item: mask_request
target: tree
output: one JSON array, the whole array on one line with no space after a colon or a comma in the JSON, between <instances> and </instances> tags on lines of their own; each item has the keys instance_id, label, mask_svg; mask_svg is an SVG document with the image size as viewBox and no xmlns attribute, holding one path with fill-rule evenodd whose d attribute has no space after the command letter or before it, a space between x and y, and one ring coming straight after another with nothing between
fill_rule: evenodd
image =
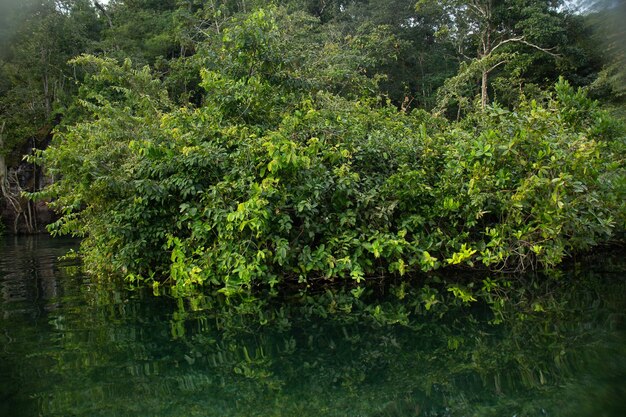
<instances>
[{"instance_id":1,"label":"tree","mask_svg":"<svg viewBox=\"0 0 626 417\"><path fill-rule=\"evenodd\" d=\"M323 1L294 1L288 2L294 9L307 11L320 19L323 25L331 30L340 30L346 37L376 31L386 31L394 36L394 41L383 54L392 58L367 69L372 73L380 75L379 92L385 95L399 108L432 108L435 104L434 99L436 90L442 85L445 79L455 74L458 68L458 60L448 43L440 41L435 36L441 16L416 12L413 0L380 0L336 1L327 0Z\"/></svg>"},{"instance_id":2,"label":"tree","mask_svg":"<svg viewBox=\"0 0 626 417\"><path fill-rule=\"evenodd\" d=\"M28 174L19 178L15 173L23 154L30 153L31 149L45 147L53 126L59 121L60 116L71 101L79 75L67 64L67 60L80 52L91 50L99 35L100 22L89 0L38 1L30 0L15 4L5 12L4 33L0 40L0 109L2 116L0 123L2 130L1 167L2 195L16 218L15 228L20 217L25 216L26 231L34 231L34 217L32 208L21 196L21 190L36 190L40 185L40 172L33 167L26 170ZM9 167L13 168L13 175L6 174Z\"/></svg>"},{"instance_id":3,"label":"tree","mask_svg":"<svg viewBox=\"0 0 626 417\"><path fill-rule=\"evenodd\" d=\"M106 11L105 16L109 23L103 31L102 41L97 46L109 56L114 57L120 61L129 58L140 67L146 64L154 65L159 63L164 66L167 60L177 56L180 49L175 37L175 26L174 15L177 5L176 0L157 1L153 0L115 0L100 9Z\"/></svg>"},{"instance_id":4,"label":"tree","mask_svg":"<svg viewBox=\"0 0 626 417\"><path fill-rule=\"evenodd\" d=\"M559 1L547 0L444 0L436 2L421 0L415 5L418 11L438 14L442 20L438 35L446 38L454 45L457 52L464 62L469 62L462 69L456 80L448 80L447 93L445 87L440 108L446 107L451 90L458 89L460 84L464 84L477 74L480 81L480 105L483 110L489 101L489 76L497 68L512 60L521 48L532 48L554 56L553 47L544 45L548 33L555 39L562 30L559 25L558 10ZM476 53L468 54L470 49L475 49Z\"/></svg>"},{"instance_id":5,"label":"tree","mask_svg":"<svg viewBox=\"0 0 626 417\"><path fill-rule=\"evenodd\" d=\"M585 16L587 24L592 28L594 33L591 37L595 45L601 45L604 53L602 68L599 72L598 77L591 86L593 94L606 100L615 106L615 110L625 118L624 105L626 101L626 34L623 23L626 18L626 2L599 1L589 2L589 13Z\"/></svg>"}]
</instances>

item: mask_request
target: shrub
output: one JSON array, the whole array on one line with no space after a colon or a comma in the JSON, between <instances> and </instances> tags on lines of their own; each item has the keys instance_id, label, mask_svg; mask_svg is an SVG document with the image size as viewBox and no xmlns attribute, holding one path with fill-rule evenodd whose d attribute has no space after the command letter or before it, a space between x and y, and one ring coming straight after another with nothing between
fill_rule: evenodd
<instances>
[{"instance_id":1,"label":"shrub","mask_svg":"<svg viewBox=\"0 0 626 417\"><path fill-rule=\"evenodd\" d=\"M621 127L582 94L561 81L543 102L524 102L514 112L494 106L454 124L419 111L407 114L373 100L345 98L329 93L297 91L272 102L263 99L274 86L262 76L242 82L227 75L204 70L202 86L210 93L200 108L172 108L159 81L153 80L147 70L138 71L100 58L82 57L76 61L97 67L82 90L83 119L58 131L51 147L37 157L58 180L39 196L56 198L54 205L63 217L49 228L54 233L84 236L83 254L92 271L121 273L129 279L172 284L183 292L206 285L232 296L259 287L275 289L293 282L304 287L338 279L359 283L371 276L398 275L447 267L475 267L514 270L556 265L567 255L613 239L624 231L624 196L623 137ZM238 100L251 103L244 119L230 105Z\"/></svg>"}]
</instances>

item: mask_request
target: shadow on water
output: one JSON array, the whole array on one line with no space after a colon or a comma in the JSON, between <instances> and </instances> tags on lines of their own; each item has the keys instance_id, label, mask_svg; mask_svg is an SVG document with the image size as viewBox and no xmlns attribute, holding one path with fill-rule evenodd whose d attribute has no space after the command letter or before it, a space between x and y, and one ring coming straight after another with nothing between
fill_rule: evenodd
<instances>
[{"instance_id":1,"label":"shadow on water","mask_svg":"<svg viewBox=\"0 0 626 417\"><path fill-rule=\"evenodd\" d=\"M508 291L506 306L499 311L501 323L493 324L495 316L483 305L449 307L441 305L423 310L424 288L391 288L386 296L370 293L368 303L359 304L349 293L325 292L308 298L249 308L245 304L229 305L216 298L199 296L192 298L156 297L144 290L130 291L115 283L91 282L73 262L56 260L77 242L37 238L6 238L0 245L0 415L15 416L503 416L626 416L626 275L623 262L600 268L588 262L572 268L559 278L531 277Z\"/></svg>"}]
</instances>

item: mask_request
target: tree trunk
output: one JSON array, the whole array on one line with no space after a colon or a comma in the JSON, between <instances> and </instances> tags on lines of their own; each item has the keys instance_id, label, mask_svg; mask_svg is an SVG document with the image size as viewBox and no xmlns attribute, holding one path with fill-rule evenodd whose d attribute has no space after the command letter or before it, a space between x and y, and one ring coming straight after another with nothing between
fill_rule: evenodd
<instances>
[{"instance_id":1,"label":"tree trunk","mask_svg":"<svg viewBox=\"0 0 626 417\"><path fill-rule=\"evenodd\" d=\"M99 9L107 19L109 27L109 28L113 28L112 20L111 19L105 8L97 1L94 1L94 3L95 7Z\"/></svg>"},{"instance_id":2,"label":"tree trunk","mask_svg":"<svg viewBox=\"0 0 626 417\"><path fill-rule=\"evenodd\" d=\"M482 71L481 92L481 109L484 110L487 104L488 100L488 72L486 69Z\"/></svg>"},{"instance_id":3,"label":"tree trunk","mask_svg":"<svg viewBox=\"0 0 626 417\"><path fill-rule=\"evenodd\" d=\"M3 199L15 209L15 205L10 193L8 180L7 175L7 169L5 156L0 151L0 199ZM3 133L5 125L4 122L0 128L0 149L4 149L4 140Z\"/></svg>"},{"instance_id":4,"label":"tree trunk","mask_svg":"<svg viewBox=\"0 0 626 417\"><path fill-rule=\"evenodd\" d=\"M4 195L5 184L7 180L7 169L6 162L4 154L0 152L0 191ZM1 127L0 125L0 150L4 148L4 142L3 133L5 125L4 121Z\"/></svg>"},{"instance_id":5,"label":"tree trunk","mask_svg":"<svg viewBox=\"0 0 626 417\"><path fill-rule=\"evenodd\" d=\"M48 71L49 70L48 65L48 52L43 47L41 50L41 58L44 70L42 78L42 82L43 86L45 107L45 115L47 119L51 114L52 100L50 94L50 89Z\"/></svg>"},{"instance_id":6,"label":"tree trunk","mask_svg":"<svg viewBox=\"0 0 626 417\"><path fill-rule=\"evenodd\" d=\"M483 4L483 7L479 7L486 25L481 35L481 43L482 51L479 52L480 59L484 59L491 55L492 51L492 31L493 31L491 22L492 16L492 1L489 0ZM484 110L488 101L488 77L490 70L486 68L482 68L481 89L481 109Z\"/></svg>"}]
</instances>

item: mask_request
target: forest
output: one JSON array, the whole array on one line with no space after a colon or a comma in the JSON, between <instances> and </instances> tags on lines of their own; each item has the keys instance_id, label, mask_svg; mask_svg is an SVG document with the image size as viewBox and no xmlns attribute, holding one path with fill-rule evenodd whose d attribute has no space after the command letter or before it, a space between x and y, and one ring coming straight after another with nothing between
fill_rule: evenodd
<instances>
[{"instance_id":1,"label":"forest","mask_svg":"<svg viewBox=\"0 0 626 417\"><path fill-rule=\"evenodd\" d=\"M128 282L175 289L182 294L204 289L238 297L343 283L358 297L362 282L388 277L398 279L441 270L516 272L554 268L570 256L624 241L626 218L625 144L626 46L624 2L569 2L558 0L114 0L14 0L0 3L0 199L4 233L33 233L45 228L53 235L81 237L80 253L86 269L97 275L121 276ZM474 299L461 285L449 289L461 301Z\"/></svg>"}]
</instances>

